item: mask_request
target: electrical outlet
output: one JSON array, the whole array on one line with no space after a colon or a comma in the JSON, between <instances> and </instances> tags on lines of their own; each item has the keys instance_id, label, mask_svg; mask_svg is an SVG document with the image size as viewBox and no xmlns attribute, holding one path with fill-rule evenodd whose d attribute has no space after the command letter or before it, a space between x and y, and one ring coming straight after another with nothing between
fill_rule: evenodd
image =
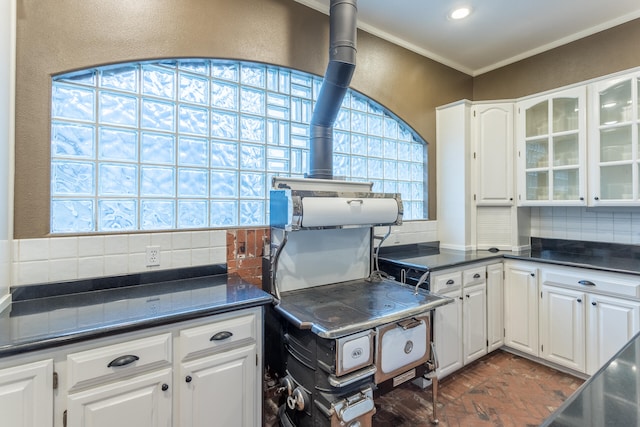
<instances>
[{"instance_id":1,"label":"electrical outlet","mask_svg":"<svg viewBox=\"0 0 640 427\"><path fill-rule=\"evenodd\" d=\"M160 246L147 246L146 249L146 267L160 266Z\"/></svg>"}]
</instances>

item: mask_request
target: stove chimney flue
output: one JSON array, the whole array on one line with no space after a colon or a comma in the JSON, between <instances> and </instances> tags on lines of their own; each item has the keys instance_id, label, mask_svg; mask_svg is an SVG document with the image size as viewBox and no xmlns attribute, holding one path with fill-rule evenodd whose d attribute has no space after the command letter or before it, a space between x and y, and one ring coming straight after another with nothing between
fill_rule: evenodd
<instances>
[{"instance_id":1,"label":"stove chimney flue","mask_svg":"<svg viewBox=\"0 0 640 427\"><path fill-rule=\"evenodd\" d=\"M355 68L357 21L357 0L331 0L330 13L330 36L329 61L313 113L310 126L310 157L309 178L333 179L333 127L341 106L345 94L348 89Z\"/></svg>"}]
</instances>

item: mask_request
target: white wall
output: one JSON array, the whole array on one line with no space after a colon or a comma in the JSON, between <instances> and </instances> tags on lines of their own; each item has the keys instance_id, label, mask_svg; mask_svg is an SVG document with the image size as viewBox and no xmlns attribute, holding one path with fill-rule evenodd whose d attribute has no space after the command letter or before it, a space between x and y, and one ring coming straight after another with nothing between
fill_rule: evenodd
<instances>
[{"instance_id":1,"label":"white wall","mask_svg":"<svg viewBox=\"0 0 640 427\"><path fill-rule=\"evenodd\" d=\"M9 303L8 293L11 275L10 270L11 263L10 256L13 222L12 218L13 210L13 162L15 75L15 32L16 0L0 0L0 311Z\"/></svg>"},{"instance_id":2,"label":"white wall","mask_svg":"<svg viewBox=\"0 0 640 427\"><path fill-rule=\"evenodd\" d=\"M596 208L574 207L541 207L539 208L531 208L531 236L535 237L576 240L607 242L630 244L640 244L640 208Z\"/></svg>"}]
</instances>

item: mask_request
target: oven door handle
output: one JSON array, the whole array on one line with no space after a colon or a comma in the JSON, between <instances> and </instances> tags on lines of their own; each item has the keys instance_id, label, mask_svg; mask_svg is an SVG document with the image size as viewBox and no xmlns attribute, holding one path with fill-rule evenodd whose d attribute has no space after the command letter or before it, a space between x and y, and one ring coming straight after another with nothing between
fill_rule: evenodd
<instances>
[{"instance_id":1,"label":"oven door handle","mask_svg":"<svg viewBox=\"0 0 640 427\"><path fill-rule=\"evenodd\" d=\"M405 330L411 329L420 326L423 322L424 321L415 318L412 318L397 322L397 325L401 327Z\"/></svg>"}]
</instances>

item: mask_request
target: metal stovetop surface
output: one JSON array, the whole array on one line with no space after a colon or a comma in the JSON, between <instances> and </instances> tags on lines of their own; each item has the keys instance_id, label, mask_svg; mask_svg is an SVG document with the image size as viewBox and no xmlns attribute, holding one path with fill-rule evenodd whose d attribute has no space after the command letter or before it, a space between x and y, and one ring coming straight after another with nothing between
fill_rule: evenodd
<instances>
[{"instance_id":1,"label":"metal stovetop surface","mask_svg":"<svg viewBox=\"0 0 640 427\"><path fill-rule=\"evenodd\" d=\"M420 287L415 294L415 287L387 279L369 281L365 279L351 281L319 286L283 293L280 302L275 308L298 328L310 330L323 338L336 338L406 318L425 313L439 306L452 302L450 298L434 294Z\"/></svg>"}]
</instances>

